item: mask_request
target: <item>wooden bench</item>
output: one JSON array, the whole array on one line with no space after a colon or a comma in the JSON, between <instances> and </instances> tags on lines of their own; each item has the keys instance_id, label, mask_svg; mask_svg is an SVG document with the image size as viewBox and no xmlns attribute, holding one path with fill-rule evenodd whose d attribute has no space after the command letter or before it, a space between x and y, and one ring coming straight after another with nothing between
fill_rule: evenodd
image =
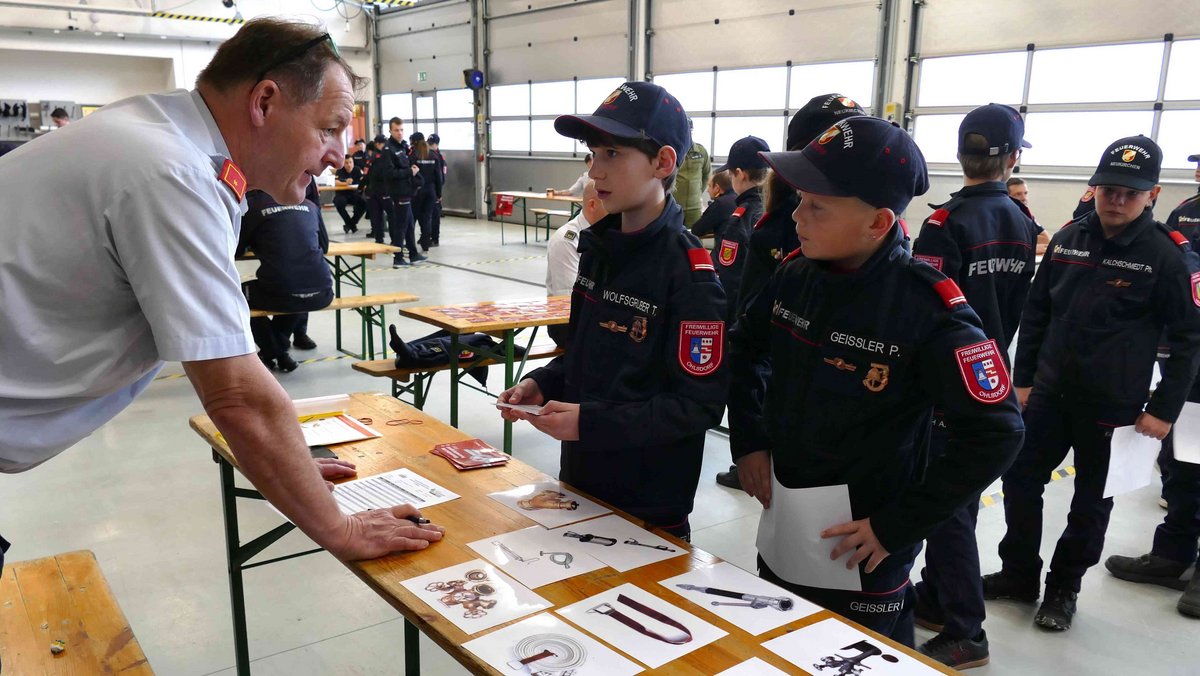
<instances>
[{"instance_id":1,"label":"wooden bench","mask_svg":"<svg viewBox=\"0 0 1200 676\"><path fill-rule=\"evenodd\" d=\"M568 220L572 217L572 213L569 211L544 208L531 208L529 211L535 215L535 242L538 241L538 233L537 228L545 228L548 241L551 234L551 217L562 217Z\"/></svg>"},{"instance_id":2,"label":"wooden bench","mask_svg":"<svg viewBox=\"0 0 1200 676\"><path fill-rule=\"evenodd\" d=\"M117 604L92 552L77 551L9 565L0 577L0 673L17 675L30 674L93 674L152 675L153 671L121 610ZM55 656L50 650L54 641L63 641L63 651Z\"/></svg>"},{"instance_id":3,"label":"wooden bench","mask_svg":"<svg viewBox=\"0 0 1200 676\"><path fill-rule=\"evenodd\" d=\"M351 364L354 370L376 377L382 377L391 379L391 392L392 396L403 401L403 395L412 395L412 400L408 402L418 409L423 409L432 379L437 373L449 370L451 366L447 365L419 368L397 368L394 359L361 361ZM534 346L525 356L524 361L551 359L563 354L565 350L552 346ZM471 368L505 363L497 359L486 358L468 363Z\"/></svg>"},{"instance_id":4,"label":"wooden bench","mask_svg":"<svg viewBox=\"0 0 1200 676\"><path fill-rule=\"evenodd\" d=\"M378 327L382 357L386 358L388 341L384 309L386 305L419 301L419 296L404 292L382 294L338 297L327 306L317 312L349 310L356 311L363 319L363 353L355 354L341 348L339 331L339 351L359 358L374 357L376 353L373 328ZM265 317L282 314L295 314L295 313L260 310L250 310L250 317Z\"/></svg>"}]
</instances>

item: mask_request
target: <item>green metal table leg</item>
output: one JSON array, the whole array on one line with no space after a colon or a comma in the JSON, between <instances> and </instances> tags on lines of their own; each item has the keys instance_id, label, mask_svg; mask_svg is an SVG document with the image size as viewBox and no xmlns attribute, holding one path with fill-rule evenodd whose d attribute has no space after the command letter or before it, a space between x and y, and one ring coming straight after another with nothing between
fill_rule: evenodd
<instances>
[{"instance_id":1,"label":"green metal table leg","mask_svg":"<svg viewBox=\"0 0 1200 676\"><path fill-rule=\"evenodd\" d=\"M339 256L334 258L334 269L333 273L335 286L335 298L340 298L342 295L341 284L342 286L342 257ZM336 348L339 352L342 350L342 311L338 309L335 314Z\"/></svg>"},{"instance_id":2,"label":"green metal table leg","mask_svg":"<svg viewBox=\"0 0 1200 676\"><path fill-rule=\"evenodd\" d=\"M219 460L223 512L224 516L226 547L235 650L235 665L238 676L250 676L250 666L242 568L239 558L240 540L237 512L233 468L228 462Z\"/></svg>"},{"instance_id":3,"label":"green metal table leg","mask_svg":"<svg viewBox=\"0 0 1200 676\"><path fill-rule=\"evenodd\" d=\"M512 328L504 331L505 369L505 389L513 387L514 353L514 340L515 332ZM506 419L504 420L504 432L503 449L506 454L512 455L512 422Z\"/></svg>"},{"instance_id":4,"label":"green metal table leg","mask_svg":"<svg viewBox=\"0 0 1200 676\"><path fill-rule=\"evenodd\" d=\"M420 664L419 641L419 631L409 620L405 619L404 624L404 640L405 672L406 676L421 676Z\"/></svg>"},{"instance_id":5,"label":"green metal table leg","mask_svg":"<svg viewBox=\"0 0 1200 676\"><path fill-rule=\"evenodd\" d=\"M450 374L451 378L450 391L450 426L457 428L458 424L459 384L460 377L459 360L459 356L461 348L458 339L459 337L457 333L451 333L452 342L450 348Z\"/></svg>"}]
</instances>

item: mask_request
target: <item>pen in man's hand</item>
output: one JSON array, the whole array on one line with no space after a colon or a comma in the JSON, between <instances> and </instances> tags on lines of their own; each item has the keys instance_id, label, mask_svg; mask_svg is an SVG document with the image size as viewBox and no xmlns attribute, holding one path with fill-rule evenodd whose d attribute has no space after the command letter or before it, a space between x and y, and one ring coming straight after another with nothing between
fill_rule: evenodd
<instances>
[{"instance_id":1,"label":"pen in man's hand","mask_svg":"<svg viewBox=\"0 0 1200 676\"><path fill-rule=\"evenodd\" d=\"M407 516L406 519L417 525L423 525L431 523L429 519L417 516Z\"/></svg>"}]
</instances>

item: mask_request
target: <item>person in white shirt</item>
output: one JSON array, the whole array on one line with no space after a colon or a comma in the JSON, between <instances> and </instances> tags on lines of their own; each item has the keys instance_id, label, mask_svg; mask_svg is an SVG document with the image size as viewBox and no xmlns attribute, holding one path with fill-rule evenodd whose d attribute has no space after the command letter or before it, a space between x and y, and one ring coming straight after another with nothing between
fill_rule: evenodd
<instances>
[{"instance_id":1,"label":"person in white shirt","mask_svg":"<svg viewBox=\"0 0 1200 676\"><path fill-rule=\"evenodd\" d=\"M585 156L584 161L587 168L580 176L571 187L563 190L551 190L552 195L557 196L581 197L583 193L584 186L589 179L589 173L592 163L592 154L588 152Z\"/></svg>"},{"instance_id":2,"label":"person in white shirt","mask_svg":"<svg viewBox=\"0 0 1200 676\"><path fill-rule=\"evenodd\" d=\"M580 256L577 247L580 232L609 214L598 197L594 181L589 179L583 187L581 209L580 213L556 230L551 236L548 242L546 286L548 296L571 294L576 279ZM559 346L565 345L565 335L566 325L550 326L547 332Z\"/></svg>"},{"instance_id":3,"label":"person in white shirt","mask_svg":"<svg viewBox=\"0 0 1200 676\"><path fill-rule=\"evenodd\" d=\"M353 117L355 90L364 84L341 58L330 36L308 23L264 18L250 21L222 45L198 79L196 90L125 98L0 159L0 240L0 294L6 305L0 327L0 473L17 473L41 465L98 429L142 394L166 361L180 361L207 414L228 441L242 472L283 514L320 545L343 560L371 558L401 550L420 549L441 538L441 528L415 526L416 510L408 505L345 516L335 504L325 480L354 474L353 465L339 461L313 463L289 397L257 358L234 256L248 189L262 189L283 204L300 204L313 177L341 162L345 150L343 136Z\"/></svg>"}]
</instances>

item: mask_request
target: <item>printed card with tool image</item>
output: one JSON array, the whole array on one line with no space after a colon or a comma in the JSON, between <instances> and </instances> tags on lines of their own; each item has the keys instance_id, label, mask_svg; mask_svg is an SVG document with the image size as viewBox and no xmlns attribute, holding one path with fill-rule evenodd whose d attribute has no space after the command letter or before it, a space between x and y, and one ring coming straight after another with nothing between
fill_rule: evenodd
<instances>
[{"instance_id":1,"label":"printed card with tool image","mask_svg":"<svg viewBox=\"0 0 1200 676\"><path fill-rule=\"evenodd\" d=\"M493 566L477 559L404 581L402 585L464 632L472 634L548 608L552 605L535 593L509 578Z\"/></svg>"},{"instance_id":2,"label":"printed card with tool image","mask_svg":"<svg viewBox=\"0 0 1200 676\"><path fill-rule=\"evenodd\" d=\"M825 673L855 675L867 673L873 676L932 676L940 672L884 642L868 635L836 619L827 619L782 635L763 644L768 649L807 672L817 674Z\"/></svg>"},{"instance_id":3,"label":"printed card with tool image","mask_svg":"<svg viewBox=\"0 0 1200 676\"><path fill-rule=\"evenodd\" d=\"M661 538L615 514L551 531L564 538L574 539L590 547L586 552L620 572L625 572L649 564L686 554L687 550L683 546Z\"/></svg>"},{"instance_id":4,"label":"printed card with tool image","mask_svg":"<svg viewBox=\"0 0 1200 676\"><path fill-rule=\"evenodd\" d=\"M693 570L676 577L660 581L663 586L756 636L799 619L817 613L821 608L728 562L721 562L712 566Z\"/></svg>"},{"instance_id":5,"label":"printed card with tool image","mask_svg":"<svg viewBox=\"0 0 1200 676\"><path fill-rule=\"evenodd\" d=\"M565 619L614 646L620 646L622 651L651 668L656 668L726 636L727 632L636 586L627 583L556 611Z\"/></svg>"},{"instance_id":6,"label":"printed card with tool image","mask_svg":"<svg viewBox=\"0 0 1200 676\"><path fill-rule=\"evenodd\" d=\"M644 671L641 667L549 613L543 613L462 644L465 648L503 674L518 676L542 675L549 676L630 676Z\"/></svg>"},{"instance_id":7,"label":"printed card with tool image","mask_svg":"<svg viewBox=\"0 0 1200 676\"><path fill-rule=\"evenodd\" d=\"M720 672L715 676L787 676L787 673L773 666L759 658L755 657L724 671Z\"/></svg>"},{"instance_id":8,"label":"printed card with tool image","mask_svg":"<svg viewBox=\"0 0 1200 676\"><path fill-rule=\"evenodd\" d=\"M489 494L489 497L503 504L548 528L554 528L612 513L610 510L573 492L558 482L548 481L525 485L504 491Z\"/></svg>"},{"instance_id":9,"label":"printed card with tool image","mask_svg":"<svg viewBox=\"0 0 1200 676\"><path fill-rule=\"evenodd\" d=\"M584 545L575 540L563 538L554 532L538 526L482 539L467 545L527 587L536 588L605 567L603 563L589 555Z\"/></svg>"}]
</instances>

